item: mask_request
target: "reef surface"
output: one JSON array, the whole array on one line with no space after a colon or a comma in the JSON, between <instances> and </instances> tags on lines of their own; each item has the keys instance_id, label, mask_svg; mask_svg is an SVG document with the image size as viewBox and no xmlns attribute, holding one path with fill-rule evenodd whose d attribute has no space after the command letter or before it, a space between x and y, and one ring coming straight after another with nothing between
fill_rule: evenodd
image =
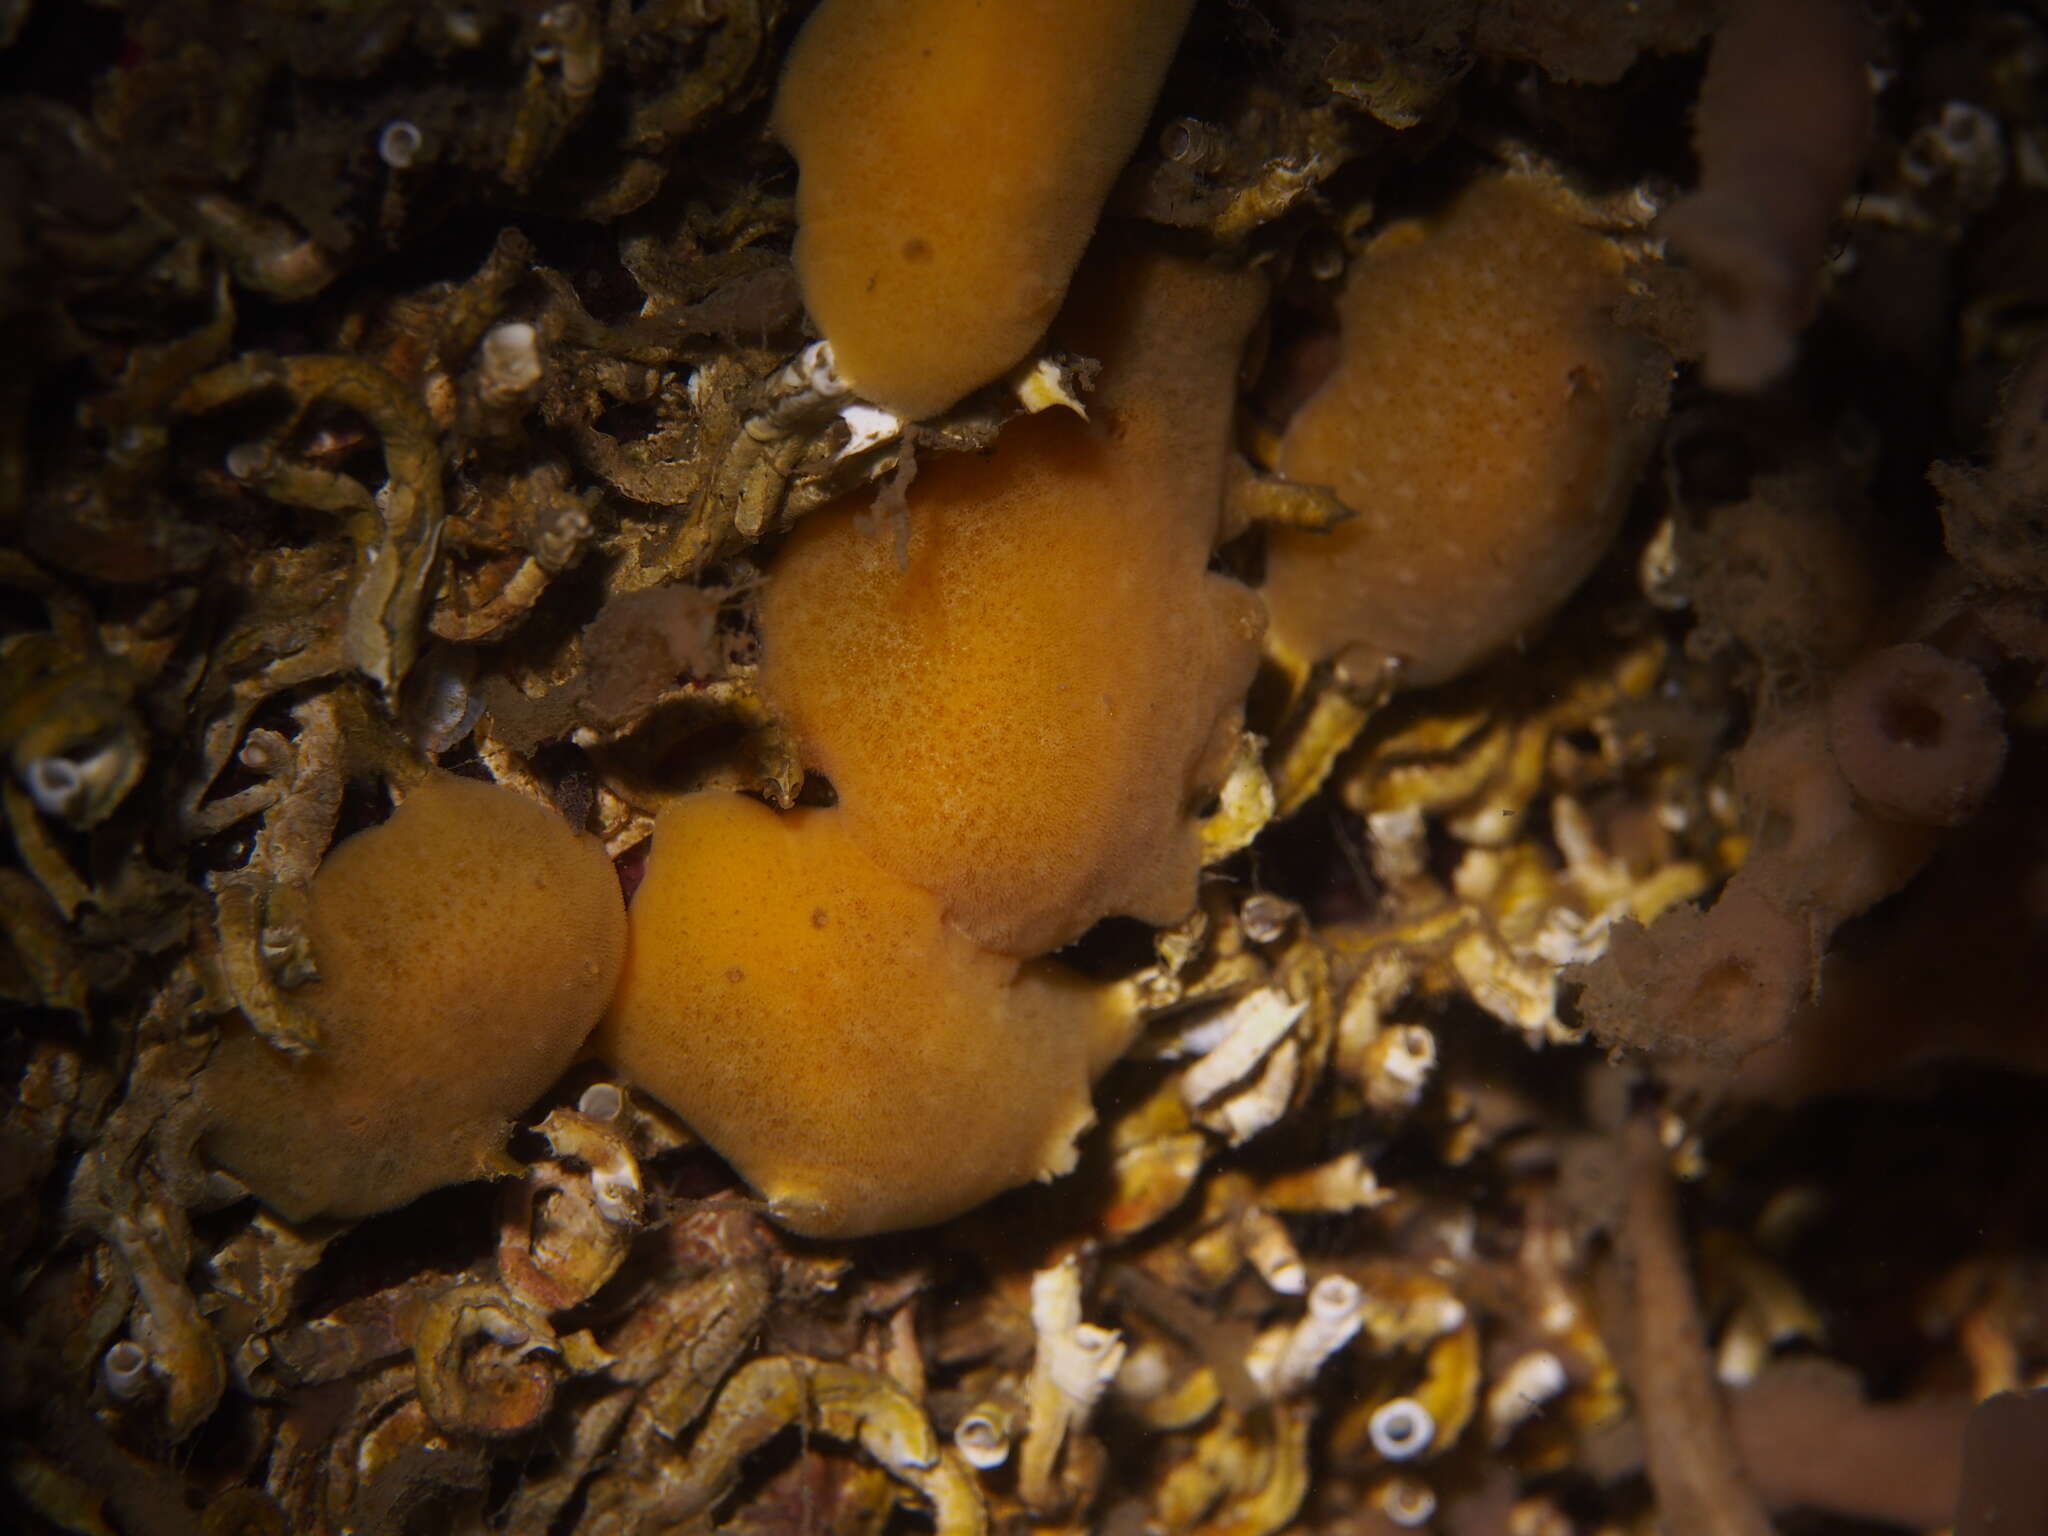
<instances>
[{"instance_id":1,"label":"reef surface","mask_svg":"<svg viewBox=\"0 0 2048 1536\"><path fill-rule=\"evenodd\" d=\"M0 3L0 816L0 1255L0 1519L75 1536L751 1533L1608 1536L1957 1531L2023 1497L2048 1374L2048 1020L2048 23L2025 3L1866 7L1860 0L888 0L869 31L846 0Z\"/></svg>"}]
</instances>

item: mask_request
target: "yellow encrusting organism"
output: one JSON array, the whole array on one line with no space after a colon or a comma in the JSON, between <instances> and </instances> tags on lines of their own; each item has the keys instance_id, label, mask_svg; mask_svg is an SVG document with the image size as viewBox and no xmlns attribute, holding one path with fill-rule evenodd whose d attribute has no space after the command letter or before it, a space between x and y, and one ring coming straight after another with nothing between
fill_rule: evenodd
<instances>
[{"instance_id":1,"label":"yellow encrusting organism","mask_svg":"<svg viewBox=\"0 0 2048 1536\"><path fill-rule=\"evenodd\" d=\"M683 798L660 816L646 876L631 907L629 958L616 1002L592 1042L596 1053L681 1115L765 1197L781 1224L814 1236L851 1236L928 1224L965 1211L1003 1190L1071 1167L1073 1137L1090 1122L1089 1083L1123 1048L1131 1025L1104 993L1047 962L1022 963L984 951L945 924L933 896L883 871L854 843L838 811L803 809L782 816L743 796L711 791Z\"/></svg>"},{"instance_id":2,"label":"yellow encrusting organism","mask_svg":"<svg viewBox=\"0 0 2048 1536\"><path fill-rule=\"evenodd\" d=\"M934 415L1019 362L1051 323L1112 183L1136 145L1192 4L1184 0L824 0L791 49L775 105L775 127L798 161L796 265L809 312L834 348L838 369L858 393L907 419Z\"/></svg>"},{"instance_id":3,"label":"yellow encrusting organism","mask_svg":"<svg viewBox=\"0 0 2048 1536\"><path fill-rule=\"evenodd\" d=\"M1335 370L1288 424L1276 465L1291 480L1329 486L1357 515L1327 533L1275 528L1269 536L1265 587L1272 653L1295 677L1348 651L1355 671L1398 659L1402 686L1425 686L1450 678L1526 635L1563 603L1610 543L1661 415L1668 360L1653 343L1615 320L1624 292L1622 259L1612 242L1581 225L1557 195L1510 176L1481 180L1434 219L1396 223L1362 255L1342 297L1342 346Z\"/></svg>"},{"instance_id":4,"label":"yellow encrusting organism","mask_svg":"<svg viewBox=\"0 0 2048 1536\"><path fill-rule=\"evenodd\" d=\"M772 565L759 602L763 693L836 789L846 830L888 871L936 894L946 916L985 947L1016 956L1047 953L1112 913L1171 923L1192 908L1201 856L1196 810L1225 775L1262 628L1256 595L1206 568L1218 531L1236 368L1265 294L1262 280L1148 252L1108 236L1061 323L1060 339L1105 362L1090 422L1054 411L1010 425L988 456L947 455L922 468L909 491L907 541L851 500L807 518Z\"/></svg>"},{"instance_id":5,"label":"yellow encrusting organism","mask_svg":"<svg viewBox=\"0 0 2048 1536\"><path fill-rule=\"evenodd\" d=\"M204 1151L287 1219L359 1217L395 1207L437 1187L483 1175L500 1155L511 1121L560 1077L614 992L625 949L625 913L617 879L600 843L571 829L556 813L510 790L441 773L417 788L384 824L349 838L329 854L309 887L309 932L321 977L291 995L320 1030L321 1047L305 1060L290 1060L245 1028L230 1030L199 1081L208 1119Z\"/></svg>"}]
</instances>

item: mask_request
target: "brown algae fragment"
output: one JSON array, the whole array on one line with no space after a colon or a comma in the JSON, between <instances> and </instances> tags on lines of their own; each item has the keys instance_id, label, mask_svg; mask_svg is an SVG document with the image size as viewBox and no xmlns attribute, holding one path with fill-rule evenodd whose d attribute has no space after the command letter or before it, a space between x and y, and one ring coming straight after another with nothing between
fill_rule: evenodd
<instances>
[{"instance_id":1,"label":"brown algae fragment","mask_svg":"<svg viewBox=\"0 0 2048 1536\"><path fill-rule=\"evenodd\" d=\"M347 839L326 857L309 888L307 924L321 979L292 993L321 1032L318 1052L293 1062L242 1027L229 1033L200 1080L211 1120L203 1150L286 1218L359 1217L401 1205L429 1190L490 1172L513 1116L540 1096L568 1065L613 992L625 952L625 919L616 877L598 842L576 833L551 810L494 785L438 774L412 793L384 824Z\"/></svg>"},{"instance_id":2,"label":"brown algae fragment","mask_svg":"<svg viewBox=\"0 0 2048 1536\"><path fill-rule=\"evenodd\" d=\"M1002 1190L1068 1169L1074 1136L1090 1122L1089 1082L1124 1046L1128 1026L1109 996L1045 962L1023 963L982 950L947 925L933 896L885 872L860 849L839 811L801 810L782 816L743 796L709 792L683 798L660 816L646 876L632 906L629 959L616 1002L593 1040L593 1051L682 1116L763 1195L780 1222L806 1235L853 1236L932 1223L971 1208Z\"/></svg>"},{"instance_id":3,"label":"brown algae fragment","mask_svg":"<svg viewBox=\"0 0 2048 1536\"><path fill-rule=\"evenodd\" d=\"M800 163L795 258L807 308L833 346L838 369L856 392L907 419L934 415L1019 362L1052 321L1113 181L1137 143L1191 7L1190 0L1015 0L965 6L946 0L827 0L812 15L791 51L775 105L775 128Z\"/></svg>"},{"instance_id":4,"label":"brown algae fragment","mask_svg":"<svg viewBox=\"0 0 2048 1536\"><path fill-rule=\"evenodd\" d=\"M1052 411L1009 426L988 456L947 455L922 466L907 495L907 544L850 500L806 519L771 568L761 596L762 691L836 789L848 831L885 869L937 894L947 917L984 946L1015 956L1048 952L1111 913L1174 922L1192 908L1201 854L1196 810L1226 774L1262 627L1256 595L1206 568L1218 525L1234 371L1264 293L1260 280L1155 255L1134 255L1095 276L1061 333L1106 361L1091 423Z\"/></svg>"},{"instance_id":5,"label":"brown algae fragment","mask_svg":"<svg viewBox=\"0 0 2048 1536\"><path fill-rule=\"evenodd\" d=\"M1478 182L1436 218L1394 224L1361 256L1342 297L1342 348L1335 370L1287 427L1277 466L1290 480L1327 485L1358 515L1324 534L1277 527L1269 535L1265 592L1270 614L1269 649L1294 676L1346 653L1359 672L1396 660L1404 687L1441 683L1525 636L1563 603L1608 547L1661 416L1665 356L1613 318L1623 294L1622 258L1610 242L1580 224L1558 198L1522 180L1498 177Z\"/></svg>"}]
</instances>

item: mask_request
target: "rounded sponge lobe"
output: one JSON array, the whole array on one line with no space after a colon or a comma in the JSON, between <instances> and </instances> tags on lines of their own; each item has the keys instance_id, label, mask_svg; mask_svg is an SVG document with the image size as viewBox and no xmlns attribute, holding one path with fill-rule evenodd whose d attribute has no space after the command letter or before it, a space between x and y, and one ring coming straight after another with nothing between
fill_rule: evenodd
<instances>
[{"instance_id":1,"label":"rounded sponge lobe","mask_svg":"<svg viewBox=\"0 0 2048 1536\"><path fill-rule=\"evenodd\" d=\"M631 907L629 959L616 1002L594 1038L592 1050L687 1121L766 1199L779 1222L807 1235L847 1237L924 1225L961 1213L1002 1190L1068 1169L1074 1136L1090 1122L1089 1079L1121 1043L1103 994L1047 963L1024 964L982 950L945 923L933 896L886 873L862 852L832 809L777 813L738 795L710 792L685 797L660 815L645 879Z\"/></svg>"},{"instance_id":2,"label":"rounded sponge lobe","mask_svg":"<svg viewBox=\"0 0 2048 1536\"><path fill-rule=\"evenodd\" d=\"M360 1217L399 1206L432 1189L485 1174L502 1149L512 1117L539 1097L570 1063L611 996L624 959L625 915L616 875L599 842L573 831L556 813L508 789L438 774L414 791L385 823L345 840L330 852L310 886L308 927L321 979L291 994L320 1030L321 1047L305 1060L288 1059L244 1027L229 1032L199 1081L210 1120L203 1151L287 1219Z\"/></svg>"},{"instance_id":3,"label":"rounded sponge lobe","mask_svg":"<svg viewBox=\"0 0 2048 1536\"><path fill-rule=\"evenodd\" d=\"M1117 256L1079 292L1069 333L1106 363L1092 423L1052 411L1008 426L988 456L946 455L921 468L909 491L906 542L850 501L807 517L772 565L759 601L763 693L836 789L846 826L883 868L936 894L947 917L985 947L1020 956L1049 952L1112 913L1171 923L1192 908L1201 852L1196 810L1228 767L1263 622L1255 593L1206 569L1219 520L1234 375L1245 336L1265 295L1261 281L1159 256Z\"/></svg>"},{"instance_id":4,"label":"rounded sponge lobe","mask_svg":"<svg viewBox=\"0 0 2048 1536\"><path fill-rule=\"evenodd\" d=\"M1191 7L1191 0L1018 0L964 5L957 0L824 0L792 46L775 105L775 129L799 161L795 260L807 308L835 350L837 367L857 392L907 419L934 415L1019 362L1051 322L1115 177L1135 147Z\"/></svg>"},{"instance_id":5,"label":"rounded sponge lobe","mask_svg":"<svg viewBox=\"0 0 2048 1536\"><path fill-rule=\"evenodd\" d=\"M1427 686L1450 678L1518 640L1557 609L1608 548L1661 415L1668 362L1652 343L1617 324L1613 311L1624 295L1621 260L1611 243L1579 224L1552 194L1511 178L1480 180L1435 219L1395 224L1360 257L1343 294L1337 367L1288 425L1277 466L1291 480L1329 486L1357 515L1326 534L1278 528L1269 539L1265 589L1274 653L1296 673L1351 650L1357 663L1398 659L1404 686Z\"/></svg>"}]
</instances>

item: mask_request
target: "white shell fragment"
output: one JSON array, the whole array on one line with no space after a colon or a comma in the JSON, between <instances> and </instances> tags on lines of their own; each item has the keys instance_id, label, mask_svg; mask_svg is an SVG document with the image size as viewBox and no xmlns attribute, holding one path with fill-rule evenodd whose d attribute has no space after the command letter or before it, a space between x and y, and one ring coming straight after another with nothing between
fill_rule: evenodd
<instances>
[{"instance_id":1,"label":"white shell fragment","mask_svg":"<svg viewBox=\"0 0 2048 1536\"><path fill-rule=\"evenodd\" d=\"M1033 1275L1030 1312L1037 1340L1027 1387L1026 1432L1020 1483L1027 1501L1040 1502L1049 1494L1060 1449L1068 1435L1084 1428L1095 1404L1123 1363L1127 1348L1118 1332L1082 1322L1079 1262L1070 1257Z\"/></svg>"},{"instance_id":2,"label":"white shell fragment","mask_svg":"<svg viewBox=\"0 0 2048 1536\"><path fill-rule=\"evenodd\" d=\"M394 169L407 169L414 164L424 143L422 131L410 121L398 119L386 124L379 135L377 145L378 154L383 163Z\"/></svg>"},{"instance_id":3,"label":"white shell fragment","mask_svg":"<svg viewBox=\"0 0 2048 1536\"><path fill-rule=\"evenodd\" d=\"M483 400L494 405L510 402L537 386L545 373L537 330L530 323L514 321L500 324L486 332L479 347L478 393Z\"/></svg>"},{"instance_id":4,"label":"white shell fragment","mask_svg":"<svg viewBox=\"0 0 2048 1536\"><path fill-rule=\"evenodd\" d=\"M903 427L901 419L887 410L857 401L842 408L838 415L848 428L848 440L836 455L840 459L853 457L900 435Z\"/></svg>"},{"instance_id":5,"label":"white shell fragment","mask_svg":"<svg viewBox=\"0 0 2048 1536\"><path fill-rule=\"evenodd\" d=\"M970 1410L955 1428L953 1439L956 1448L971 1467L984 1471L992 1470L1004 1464L1010 1455L1012 1440L1012 1415L999 1404L982 1403Z\"/></svg>"},{"instance_id":6,"label":"white shell fragment","mask_svg":"<svg viewBox=\"0 0 2048 1536\"><path fill-rule=\"evenodd\" d=\"M140 1396L148 1384L149 1355L140 1346L130 1340L121 1340L109 1347L102 1356L100 1371L101 1380L110 1396L120 1401L131 1401Z\"/></svg>"},{"instance_id":7,"label":"white shell fragment","mask_svg":"<svg viewBox=\"0 0 2048 1536\"><path fill-rule=\"evenodd\" d=\"M1306 1267L1284 1223L1269 1211L1253 1207L1240 1219L1246 1255L1272 1290L1281 1295L1301 1295L1308 1288Z\"/></svg>"},{"instance_id":8,"label":"white shell fragment","mask_svg":"<svg viewBox=\"0 0 2048 1536\"><path fill-rule=\"evenodd\" d=\"M1011 387L1016 397L1028 413L1033 414L1057 407L1069 409L1085 420L1088 413L1073 389L1071 370L1053 358L1039 358L1016 371L1012 376Z\"/></svg>"},{"instance_id":9,"label":"white shell fragment","mask_svg":"<svg viewBox=\"0 0 2048 1536\"><path fill-rule=\"evenodd\" d=\"M1365 1092L1370 1103L1383 1112L1414 1107L1420 1100L1437 1065L1437 1049L1433 1033L1421 1024L1407 1024L1388 1029L1374 1038L1365 1051Z\"/></svg>"},{"instance_id":10,"label":"white shell fragment","mask_svg":"<svg viewBox=\"0 0 2048 1536\"><path fill-rule=\"evenodd\" d=\"M1374 1492L1373 1501L1389 1522L1403 1529L1416 1529L1428 1524L1437 1510L1437 1500L1433 1490L1426 1484L1412 1477L1399 1476L1382 1483Z\"/></svg>"},{"instance_id":11,"label":"white shell fragment","mask_svg":"<svg viewBox=\"0 0 2048 1536\"><path fill-rule=\"evenodd\" d=\"M769 404L766 410L748 418L745 428L749 436L764 443L802 429L825 404L847 395L850 388L837 371L831 342L822 340L807 345L768 381Z\"/></svg>"},{"instance_id":12,"label":"white shell fragment","mask_svg":"<svg viewBox=\"0 0 2048 1536\"><path fill-rule=\"evenodd\" d=\"M578 1099L577 1108L580 1113L594 1120L607 1121L616 1119L624 1108L624 1095L619 1085L609 1082L596 1082L586 1088Z\"/></svg>"},{"instance_id":13,"label":"white shell fragment","mask_svg":"<svg viewBox=\"0 0 2048 1536\"><path fill-rule=\"evenodd\" d=\"M1502 1444L1524 1423L1565 1390L1569 1380L1564 1365L1553 1352L1539 1349L1521 1355L1507 1367L1488 1393L1485 1410L1494 1445Z\"/></svg>"},{"instance_id":14,"label":"white shell fragment","mask_svg":"<svg viewBox=\"0 0 2048 1536\"><path fill-rule=\"evenodd\" d=\"M1244 1090L1226 1098L1198 1117L1205 1125L1223 1132L1232 1146L1240 1145L1281 1120L1293 1098L1300 1079L1301 1050L1293 1040L1284 1041L1269 1055L1257 1077Z\"/></svg>"},{"instance_id":15,"label":"white shell fragment","mask_svg":"<svg viewBox=\"0 0 2048 1536\"><path fill-rule=\"evenodd\" d=\"M1421 878L1428 868L1427 822L1420 807L1409 807L1370 812L1365 818L1373 873L1384 883L1392 885Z\"/></svg>"},{"instance_id":16,"label":"white shell fragment","mask_svg":"<svg viewBox=\"0 0 2048 1536\"><path fill-rule=\"evenodd\" d=\"M1295 1324L1263 1333L1248 1354L1245 1368L1254 1381L1273 1398L1286 1397L1309 1387L1324 1363L1357 1335L1364 1318L1364 1295L1357 1283L1342 1275L1325 1275L1311 1289L1303 1316Z\"/></svg>"},{"instance_id":17,"label":"white shell fragment","mask_svg":"<svg viewBox=\"0 0 2048 1536\"><path fill-rule=\"evenodd\" d=\"M1306 1009L1306 1003L1292 1000L1280 988L1261 988L1228 1007L1214 1020L1222 1035L1217 1044L1185 1072L1181 1087L1183 1101L1193 1109L1206 1104L1243 1080L1282 1042Z\"/></svg>"}]
</instances>

